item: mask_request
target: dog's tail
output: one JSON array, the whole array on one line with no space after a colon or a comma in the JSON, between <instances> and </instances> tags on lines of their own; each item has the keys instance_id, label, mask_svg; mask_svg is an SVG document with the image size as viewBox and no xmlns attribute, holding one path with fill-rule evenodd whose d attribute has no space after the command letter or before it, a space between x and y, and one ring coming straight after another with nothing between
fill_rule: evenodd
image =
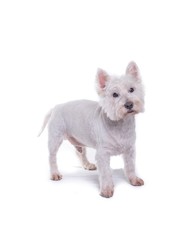
<instances>
[{"instance_id":1,"label":"dog's tail","mask_svg":"<svg viewBox=\"0 0 192 240\"><path fill-rule=\"evenodd\" d=\"M41 129L38 135L36 136L39 137L41 135L45 128L52 114L53 109L51 109L46 115L44 119L44 121Z\"/></svg>"}]
</instances>

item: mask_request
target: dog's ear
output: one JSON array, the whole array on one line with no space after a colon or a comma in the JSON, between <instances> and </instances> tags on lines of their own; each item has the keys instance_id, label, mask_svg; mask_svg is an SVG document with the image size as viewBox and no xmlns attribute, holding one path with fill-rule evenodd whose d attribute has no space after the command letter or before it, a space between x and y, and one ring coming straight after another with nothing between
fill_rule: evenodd
<instances>
[{"instance_id":1,"label":"dog's ear","mask_svg":"<svg viewBox=\"0 0 192 240\"><path fill-rule=\"evenodd\" d=\"M98 94L101 95L103 93L104 93L107 82L109 80L109 76L104 70L100 69L97 70L96 81L96 86Z\"/></svg>"},{"instance_id":2,"label":"dog's ear","mask_svg":"<svg viewBox=\"0 0 192 240\"><path fill-rule=\"evenodd\" d=\"M128 64L128 65L126 69L126 75L130 75L139 80L141 79L140 74L139 68L138 67L136 63L132 61Z\"/></svg>"}]
</instances>

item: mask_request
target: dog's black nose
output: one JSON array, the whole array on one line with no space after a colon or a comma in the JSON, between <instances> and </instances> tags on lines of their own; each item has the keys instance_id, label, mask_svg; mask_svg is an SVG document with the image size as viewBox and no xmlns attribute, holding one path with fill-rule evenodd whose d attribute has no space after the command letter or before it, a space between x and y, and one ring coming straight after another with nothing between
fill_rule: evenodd
<instances>
[{"instance_id":1,"label":"dog's black nose","mask_svg":"<svg viewBox=\"0 0 192 240\"><path fill-rule=\"evenodd\" d=\"M133 103L132 102L128 102L124 105L126 109L131 110L133 107Z\"/></svg>"}]
</instances>

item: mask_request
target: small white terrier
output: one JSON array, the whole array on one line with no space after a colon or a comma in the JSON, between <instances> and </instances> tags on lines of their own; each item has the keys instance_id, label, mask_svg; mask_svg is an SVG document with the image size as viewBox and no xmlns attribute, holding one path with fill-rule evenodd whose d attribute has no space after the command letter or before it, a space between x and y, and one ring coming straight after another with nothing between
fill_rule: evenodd
<instances>
[{"instance_id":1,"label":"small white terrier","mask_svg":"<svg viewBox=\"0 0 192 240\"><path fill-rule=\"evenodd\" d=\"M88 161L86 157L86 147L90 147L96 149L96 159L99 176L100 186L100 194L104 197L112 197L114 191L114 187L110 165L110 156L122 154L124 161L124 168L125 174L132 185L137 186L143 185L144 181L136 176L135 169L135 142L136 138L135 127L135 114L144 111L144 92L138 67L134 62L130 62L127 67L125 75L118 77L109 75L104 71L99 68L96 77L97 91L100 98L99 103L94 101L84 100L73 101L55 106L46 116L44 122L40 135L48 122L48 142L50 167L52 180L60 180L62 177L58 170L56 159L57 152L63 140L68 140L75 148L83 167L89 170L95 170L96 166Z\"/></svg>"}]
</instances>

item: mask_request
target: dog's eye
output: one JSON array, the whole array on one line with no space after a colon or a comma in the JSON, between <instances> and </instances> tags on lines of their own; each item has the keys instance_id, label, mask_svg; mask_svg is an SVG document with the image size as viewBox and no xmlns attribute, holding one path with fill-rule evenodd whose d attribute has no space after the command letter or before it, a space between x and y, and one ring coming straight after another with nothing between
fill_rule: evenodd
<instances>
[{"instance_id":1,"label":"dog's eye","mask_svg":"<svg viewBox=\"0 0 192 240\"><path fill-rule=\"evenodd\" d=\"M113 94L114 99L115 98L119 97L119 94L115 92Z\"/></svg>"},{"instance_id":2,"label":"dog's eye","mask_svg":"<svg viewBox=\"0 0 192 240\"><path fill-rule=\"evenodd\" d=\"M134 92L134 88L130 88L129 91L130 93Z\"/></svg>"}]
</instances>

